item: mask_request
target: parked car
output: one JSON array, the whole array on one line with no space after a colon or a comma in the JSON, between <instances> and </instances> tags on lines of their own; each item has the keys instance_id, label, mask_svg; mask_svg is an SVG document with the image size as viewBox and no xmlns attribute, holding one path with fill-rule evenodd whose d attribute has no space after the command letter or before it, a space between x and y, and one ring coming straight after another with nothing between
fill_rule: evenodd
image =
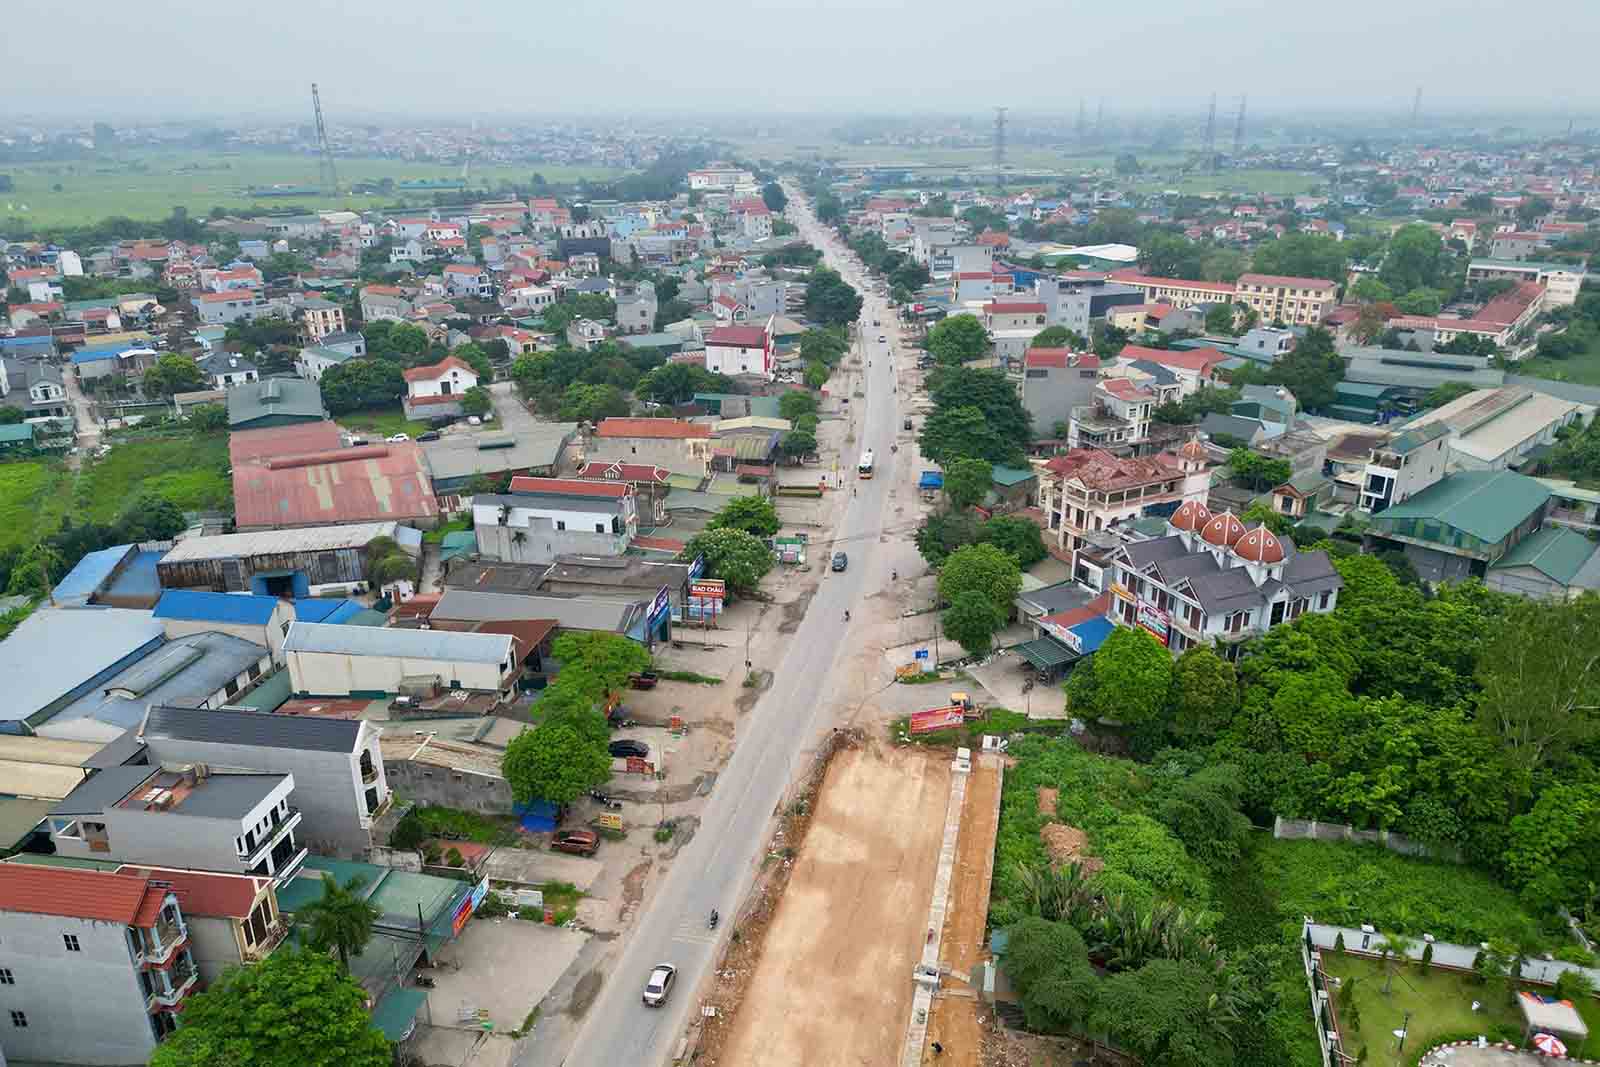
<instances>
[{"instance_id":1,"label":"parked car","mask_svg":"<svg viewBox=\"0 0 1600 1067\"><path fill-rule=\"evenodd\" d=\"M660 1006L665 1003L675 980L676 968L672 965L663 963L654 967L649 976L641 998L646 1006Z\"/></svg>"},{"instance_id":2,"label":"parked car","mask_svg":"<svg viewBox=\"0 0 1600 1067\"><path fill-rule=\"evenodd\" d=\"M595 832L586 830L565 830L556 832L552 839L551 848L555 850L587 856L594 854L598 850L599 838Z\"/></svg>"},{"instance_id":3,"label":"parked car","mask_svg":"<svg viewBox=\"0 0 1600 1067\"><path fill-rule=\"evenodd\" d=\"M390 443L396 443L409 442L411 439L408 433L397 433L389 436L386 440Z\"/></svg>"},{"instance_id":4,"label":"parked car","mask_svg":"<svg viewBox=\"0 0 1600 1067\"><path fill-rule=\"evenodd\" d=\"M877 337L879 342L887 342L888 339L886 334L881 334Z\"/></svg>"},{"instance_id":5,"label":"parked car","mask_svg":"<svg viewBox=\"0 0 1600 1067\"><path fill-rule=\"evenodd\" d=\"M481 425L482 419L478 416L468 416L467 422L471 426L476 426Z\"/></svg>"},{"instance_id":6,"label":"parked car","mask_svg":"<svg viewBox=\"0 0 1600 1067\"><path fill-rule=\"evenodd\" d=\"M609 754L614 758L646 758L649 753L649 746L641 741L630 739L619 739L609 743L608 748Z\"/></svg>"},{"instance_id":7,"label":"parked car","mask_svg":"<svg viewBox=\"0 0 1600 1067\"><path fill-rule=\"evenodd\" d=\"M903 419L903 430L910 431L914 428L913 420L910 418Z\"/></svg>"},{"instance_id":8,"label":"parked car","mask_svg":"<svg viewBox=\"0 0 1600 1067\"><path fill-rule=\"evenodd\" d=\"M846 553L841 551L833 554L831 562L831 570L835 572L842 572L846 570L848 565L848 557Z\"/></svg>"},{"instance_id":9,"label":"parked car","mask_svg":"<svg viewBox=\"0 0 1600 1067\"><path fill-rule=\"evenodd\" d=\"M441 434L437 431L429 430L418 435L417 440L419 443L440 440Z\"/></svg>"}]
</instances>

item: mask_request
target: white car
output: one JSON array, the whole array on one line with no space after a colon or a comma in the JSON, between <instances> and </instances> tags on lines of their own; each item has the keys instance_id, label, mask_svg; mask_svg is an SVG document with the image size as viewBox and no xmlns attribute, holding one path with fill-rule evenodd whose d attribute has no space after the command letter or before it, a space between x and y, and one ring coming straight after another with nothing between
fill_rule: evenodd
<instances>
[{"instance_id":1,"label":"white car","mask_svg":"<svg viewBox=\"0 0 1600 1067\"><path fill-rule=\"evenodd\" d=\"M411 439L409 435L405 433L397 433L389 436L386 440L390 443L394 443L409 442Z\"/></svg>"},{"instance_id":2,"label":"white car","mask_svg":"<svg viewBox=\"0 0 1600 1067\"><path fill-rule=\"evenodd\" d=\"M658 964L651 972L642 995L642 1001L647 1006L661 1006L667 999L675 979L676 969L672 964Z\"/></svg>"}]
</instances>

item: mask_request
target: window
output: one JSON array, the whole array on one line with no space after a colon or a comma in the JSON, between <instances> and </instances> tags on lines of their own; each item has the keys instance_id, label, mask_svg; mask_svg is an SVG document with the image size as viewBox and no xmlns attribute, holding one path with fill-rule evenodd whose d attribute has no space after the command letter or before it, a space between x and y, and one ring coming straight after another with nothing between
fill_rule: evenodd
<instances>
[{"instance_id":1,"label":"window","mask_svg":"<svg viewBox=\"0 0 1600 1067\"><path fill-rule=\"evenodd\" d=\"M78 936L70 934L63 934L65 947L67 951L76 952L81 951Z\"/></svg>"},{"instance_id":2,"label":"window","mask_svg":"<svg viewBox=\"0 0 1600 1067\"><path fill-rule=\"evenodd\" d=\"M236 679L228 681L223 689L226 697L231 698L237 694L239 690L239 686Z\"/></svg>"},{"instance_id":3,"label":"window","mask_svg":"<svg viewBox=\"0 0 1600 1067\"><path fill-rule=\"evenodd\" d=\"M253 681L259 678L261 674L261 669L259 664L253 664L248 668L247 675L249 680Z\"/></svg>"},{"instance_id":4,"label":"window","mask_svg":"<svg viewBox=\"0 0 1600 1067\"><path fill-rule=\"evenodd\" d=\"M28 1024L25 1012L11 1009L10 1014L12 1025L17 1028L26 1028Z\"/></svg>"},{"instance_id":5,"label":"window","mask_svg":"<svg viewBox=\"0 0 1600 1067\"><path fill-rule=\"evenodd\" d=\"M555 526L558 531L566 531L566 524L565 520L556 520Z\"/></svg>"},{"instance_id":6,"label":"window","mask_svg":"<svg viewBox=\"0 0 1600 1067\"><path fill-rule=\"evenodd\" d=\"M1327 610L1331 597L1331 591L1324 590L1319 596L1318 606L1319 610Z\"/></svg>"},{"instance_id":7,"label":"window","mask_svg":"<svg viewBox=\"0 0 1600 1067\"><path fill-rule=\"evenodd\" d=\"M0 968L0 985L15 985L13 973L9 968Z\"/></svg>"},{"instance_id":8,"label":"window","mask_svg":"<svg viewBox=\"0 0 1600 1067\"><path fill-rule=\"evenodd\" d=\"M595 533L605 534L606 530L605 523L595 523Z\"/></svg>"}]
</instances>

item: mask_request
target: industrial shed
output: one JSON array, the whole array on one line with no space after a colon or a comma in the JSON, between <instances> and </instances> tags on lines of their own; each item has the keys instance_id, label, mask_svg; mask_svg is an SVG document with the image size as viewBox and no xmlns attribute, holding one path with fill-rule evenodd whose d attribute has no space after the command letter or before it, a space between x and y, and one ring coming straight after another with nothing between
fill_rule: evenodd
<instances>
[{"instance_id":1,"label":"industrial shed","mask_svg":"<svg viewBox=\"0 0 1600 1067\"><path fill-rule=\"evenodd\" d=\"M520 652L511 635L365 627L293 622L285 639L284 648L295 694L306 696L381 696L399 693L412 686L510 695L525 651Z\"/></svg>"},{"instance_id":2,"label":"industrial shed","mask_svg":"<svg viewBox=\"0 0 1600 1067\"><path fill-rule=\"evenodd\" d=\"M249 592L272 596L309 596L330 586L352 586L367 581L365 546L377 537L393 537L409 554L421 554L421 533L393 522L376 522L302 529L278 530L189 538L180 542L156 564L162 587L168 589L205 589L224 592Z\"/></svg>"}]
</instances>

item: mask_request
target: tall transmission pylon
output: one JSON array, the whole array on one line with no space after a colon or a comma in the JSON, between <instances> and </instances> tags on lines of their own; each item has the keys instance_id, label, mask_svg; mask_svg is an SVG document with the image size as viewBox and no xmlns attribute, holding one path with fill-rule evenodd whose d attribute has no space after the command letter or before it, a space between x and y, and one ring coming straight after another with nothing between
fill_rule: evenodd
<instances>
[{"instance_id":1,"label":"tall transmission pylon","mask_svg":"<svg viewBox=\"0 0 1600 1067\"><path fill-rule=\"evenodd\" d=\"M1205 166L1207 170L1215 171L1216 167L1215 136L1216 102L1216 95L1214 91L1210 97L1209 107L1204 140L1204 148Z\"/></svg>"},{"instance_id":2,"label":"tall transmission pylon","mask_svg":"<svg viewBox=\"0 0 1600 1067\"><path fill-rule=\"evenodd\" d=\"M1247 94L1242 94L1239 99L1239 103L1233 137L1233 145L1232 154L1237 160L1242 154L1244 138L1244 128L1247 98Z\"/></svg>"},{"instance_id":3,"label":"tall transmission pylon","mask_svg":"<svg viewBox=\"0 0 1600 1067\"><path fill-rule=\"evenodd\" d=\"M1105 99L1101 97L1098 104L1094 130L1096 141L1102 140L1104 133Z\"/></svg>"},{"instance_id":4,"label":"tall transmission pylon","mask_svg":"<svg viewBox=\"0 0 1600 1067\"><path fill-rule=\"evenodd\" d=\"M1415 91L1412 112L1411 110L1410 125L1413 130L1417 127L1420 113L1420 107L1422 100L1423 88L1419 85Z\"/></svg>"},{"instance_id":5,"label":"tall transmission pylon","mask_svg":"<svg viewBox=\"0 0 1600 1067\"><path fill-rule=\"evenodd\" d=\"M321 106L318 85L313 82L312 89L316 133L320 150L319 173L320 184L328 195L336 195L338 190L336 171Z\"/></svg>"},{"instance_id":6,"label":"tall transmission pylon","mask_svg":"<svg viewBox=\"0 0 1600 1067\"><path fill-rule=\"evenodd\" d=\"M1086 109L1086 102L1080 97L1080 101L1077 124L1077 140L1080 147L1085 143L1087 132Z\"/></svg>"},{"instance_id":7,"label":"tall transmission pylon","mask_svg":"<svg viewBox=\"0 0 1600 1067\"><path fill-rule=\"evenodd\" d=\"M993 146L993 152L994 164L997 170L1004 166L1006 159L1006 114L1008 107L995 107Z\"/></svg>"}]
</instances>

